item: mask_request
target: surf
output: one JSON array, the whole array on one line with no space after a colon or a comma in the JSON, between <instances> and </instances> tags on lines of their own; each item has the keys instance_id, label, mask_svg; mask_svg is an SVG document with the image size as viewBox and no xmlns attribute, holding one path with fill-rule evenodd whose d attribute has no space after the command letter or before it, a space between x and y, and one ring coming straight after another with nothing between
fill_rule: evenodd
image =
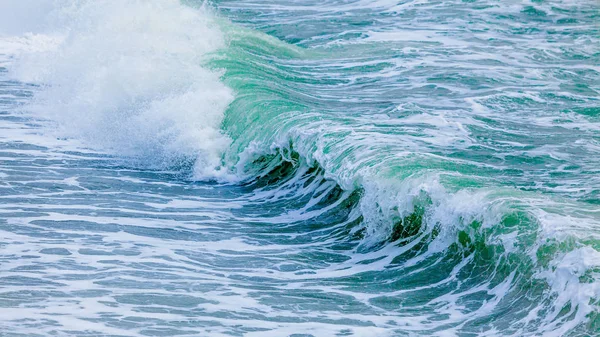
<instances>
[{"instance_id":1,"label":"surf","mask_svg":"<svg viewBox=\"0 0 600 337\"><path fill-rule=\"evenodd\" d=\"M543 93L508 93L465 89L471 78L483 77L477 62L444 78L427 78L436 85L404 81L403 70L421 80L420 66L439 70L431 59L415 60L409 47L401 44L414 38L373 33L369 38L302 47L228 20L206 5L166 1L64 1L43 5L46 23L32 22L35 27L12 27L11 36L0 39L13 58L7 66L10 79L39 86L22 113L44 125L43 132L53 137L82 140L92 150L110 154L120 168L175 171L186 182L216 184L210 188L240 188L231 203L236 221L272 227L273 234L294 233L307 246L323 244L350 250L350 256L317 272L279 275L288 280L365 279L372 292L362 299L395 320L404 334L483 334L482 330L499 335L581 335L598 330L600 224L595 203L571 196L569 186L555 186L551 177L569 174L572 154L535 146L541 139L527 136L527 128L560 134L586 126L591 135L598 125L580 114L572 113L566 118L545 115L536 104L550 104L553 98ZM438 36L425 38L433 45L454 48L458 41ZM533 108L525 123L514 105ZM510 82L507 67L497 70L499 81ZM341 294L355 286L346 283L332 287ZM494 63L478 54L470 56L487 66ZM541 187L532 185L529 172L538 177ZM422 92L436 92L436 102ZM551 118L560 119L559 132ZM35 31L20 36L16 31ZM446 63L460 62L450 56ZM273 210L263 214L256 209Z\"/></svg>"}]
</instances>

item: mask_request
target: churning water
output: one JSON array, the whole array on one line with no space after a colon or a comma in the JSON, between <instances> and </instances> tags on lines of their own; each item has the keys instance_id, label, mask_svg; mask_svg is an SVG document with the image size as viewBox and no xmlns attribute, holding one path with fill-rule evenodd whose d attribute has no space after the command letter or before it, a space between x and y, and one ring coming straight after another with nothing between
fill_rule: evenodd
<instances>
[{"instance_id":1,"label":"churning water","mask_svg":"<svg viewBox=\"0 0 600 337\"><path fill-rule=\"evenodd\" d=\"M600 3L595 0L481 0L221 0L206 3L192 0L1 0L0 5L0 336L600 336Z\"/></svg>"}]
</instances>

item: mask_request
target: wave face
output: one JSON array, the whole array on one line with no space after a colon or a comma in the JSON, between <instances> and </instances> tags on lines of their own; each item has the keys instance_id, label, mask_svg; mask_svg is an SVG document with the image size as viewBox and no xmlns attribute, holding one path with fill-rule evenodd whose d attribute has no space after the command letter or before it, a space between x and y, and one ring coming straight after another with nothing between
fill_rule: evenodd
<instances>
[{"instance_id":1,"label":"wave face","mask_svg":"<svg viewBox=\"0 0 600 337\"><path fill-rule=\"evenodd\" d=\"M6 252L0 253L0 309L8 334L278 336L600 336L600 145L600 60L599 3L592 1L507 2L427 1L237 1L112 0L108 1L68 0L29 2L8 0L0 5L0 104L1 147L0 224Z\"/></svg>"}]
</instances>

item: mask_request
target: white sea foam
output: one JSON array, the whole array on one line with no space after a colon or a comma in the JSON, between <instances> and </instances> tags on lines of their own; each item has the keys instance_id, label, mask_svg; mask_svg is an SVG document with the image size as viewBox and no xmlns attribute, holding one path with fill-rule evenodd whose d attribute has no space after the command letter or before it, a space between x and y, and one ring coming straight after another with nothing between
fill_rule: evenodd
<instances>
[{"instance_id":1,"label":"white sea foam","mask_svg":"<svg viewBox=\"0 0 600 337\"><path fill-rule=\"evenodd\" d=\"M219 75L201 66L208 54L224 46L223 37L211 16L203 10L181 5L178 1L162 0L142 1L134 0L116 1L62 1L59 7L51 8L45 30L41 33L5 38L2 45L18 52L18 59L10 68L12 77L21 81L41 84L43 88L29 107L38 117L56 121L58 135L84 139L88 146L109 151L124 157L130 157L155 167L167 167L183 160L195 160L196 175L201 178L225 177L221 167L221 153L229 145L229 139L219 130L224 111L232 99L232 91L220 82ZM8 1L13 7L19 1Z\"/></svg>"}]
</instances>

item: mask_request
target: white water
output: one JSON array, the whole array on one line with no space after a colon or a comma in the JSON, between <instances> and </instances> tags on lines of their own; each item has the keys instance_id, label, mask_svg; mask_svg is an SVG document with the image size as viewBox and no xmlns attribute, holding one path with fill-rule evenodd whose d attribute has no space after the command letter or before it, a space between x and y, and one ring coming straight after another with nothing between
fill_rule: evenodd
<instances>
[{"instance_id":1,"label":"white water","mask_svg":"<svg viewBox=\"0 0 600 337\"><path fill-rule=\"evenodd\" d=\"M235 94L220 82L220 74L206 70L202 65L209 55L227 47L226 39L207 10L187 8L174 1L62 1L41 3L34 14L27 11L26 3L12 1L0 3L0 12L14 14L1 25L0 51L13 79L40 85L33 100L26 105L26 112L45 122L40 130L47 138L21 137L17 127L6 132L3 142L21 140L53 147L65 137L82 141L88 148L109 153L138 167L169 168L192 160L196 178L230 179L220 160L231 141L220 129L225 110ZM230 212L242 205L267 208L273 200L255 195L235 200L174 196L162 197L160 188L147 194L138 193L140 181L112 172L103 177L105 183L130 188L125 202L134 206L111 205L126 216L99 216L94 212L105 210L104 200L75 206L81 214L70 214L70 206L62 205L58 210L41 203L33 207L49 214L21 216L6 225L44 228L33 221L81 221L102 225L118 222L121 226L160 230L165 228L188 229L201 236L216 230L218 238L208 243L170 241L157 235L151 238L117 231L103 234L100 244L76 237L77 229L48 230L50 234L74 235L74 241L59 244L82 266L104 271L106 260L103 254L89 254L88 248L100 249L105 243L141 253L135 256L115 249L119 261L135 268L147 262L170 263L173 279L155 282L154 286L176 287L178 278L194 281L210 287L211 282L224 285L219 291L193 294L208 302L198 305L202 312L218 313L213 318L226 328L200 330L210 335L226 334L232 326L242 324L257 329L247 335L288 335L301 331L330 336L344 330L329 322L351 318L365 325L352 328L354 335L385 335L401 324L410 332L435 328L440 315L457 325L493 312L510 293L514 274L499 284L481 283L476 288L458 291L431 300L434 312L411 318L395 311L361 313L302 311L310 322L277 323L277 317L294 320L300 314L292 309L280 310L260 302L270 291L255 295L244 287L258 285L249 281L240 286L235 280L270 278L292 282L273 288L282 293L305 290L348 296L369 309L380 294L353 292L340 285L320 284L320 279L360 276L364 272L386 272L395 257L408 250L390 245L376 252L347 251L339 254L337 262L329 262L315 272L309 262L303 267L314 273L307 276L284 270L290 253L302 255L307 247L337 255L315 235L316 243L290 246L271 244L254 245L262 238L230 238L238 232L237 223L250 223L247 227L285 225L318 217L324 210L282 209L280 214L257 215L256 209L243 217ZM410 215L423 193L432 200L420 238L432 233L434 226L441 225L441 233L422 254L403 264L409 268L448 249L456 240L456 233L478 220L486 231L493 229L510 210L507 205L527 206L539 225L491 236L486 243L502 245L508 253L524 253L535 261L537 248L547 240L599 239L595 209L581 209L581 205L564 201L556 204L536 194L515 194L513 189L446 190L436 174L413 176L405 180L377 179L385 171L360 167L375 148L355 146L374 141L365 134L352 133L328 156L323 135L332 129L330 121L323 121L324 128L287 133L273 147L285 144L293 137L300 151L326 168L326 175L348 190L361 186L366 190L359 209L366 219L366 246L374 245L390 235L394 218ZM590 301L600 297L599 283L581 280L586 276L599 280L597 251L586 246L557 255L548 268L536 272L534 278L546 280L555 299L552 314L545 314L540 332L557 336L583 322L598 306ZM73 304L51 299L40 308L23 307L2 312L13 322L31 315L40 321L53 319L53 315L82 311L78 318L65 315L55 319L63 330L76 329L86 320L85 329L116 335L129 330L91 321L102 318L112 297L143 295L147 290L132 293L112 288L113 293ZM54 242L7 231L2 238L11 244L6 255L27 256L31 250L41 251L42 263L51 265L45 279L60 281L64 260L47 250ZM93 175L72 178L67 171L64 177L26 180L25 186L47 183L92 195ZM137 316L150 321L175 322L190 319L185 313L139 314L135 300L125 300L112 311L122 317ZM469 136L459 123L432 131L430 142L452 147ZM247 254L267 260L274 258L274 268L237 267L226 264L232 257ZM479 290L493 297L479 311L469 312L460 300ZM40 192L27 191L6 207L6 213L29 207L27 200L40 199ZM349 142L361 152L356 161L330 164ZM87 280L64 281L64 291L87 290L98 286ZM445 123L445 119L423 115L405 121L416 125ZM204 266L180 257L182 248L186 254L201 250ZM564 324L554 318L568 304L575 318ZM29 266L17 258L3 266L5 273ZM10 155L27 154L39 158L56 159L44 152L13 150ZM522 252L519 238L536 233L535 243ZM259 311L263 316L256 319L236 320L235 314L240 315ZM403 40L397 36L372 33L371 40ZM538 324L540 317L533 314L513 324ZM168 288L155 291L159 296L174 297L179 291ZM462 264L440 284L455 282ZM45 193L42 200L68 196L74 191L59 194ZM385 293L388 297L412 291L417 297L421 288ZM164 183L186 194L187 184ZM186 215L195 220L153 219ZM236 313L226 318L217 317L221 309ZM134 275L129 281L142 284L145 276ZM139 197L149 199L139 205L132 202ZM61 163L47 167L60 172ZM459 327L444 334L458 335ZM392 138L376 138L383 145ZM22 331L35 334L37 327ZM394 163L381 161L379 168ZM375 263L356 263L377 258ZM404 160L399 154L394 161Z\"/></svg>"},{"instance_id":2,"label":"white water","mask_svg":"<svg viewBox=\"0 0 600 337\"><path fill-rule=\"evenodd\" d=\"M224 40L212 17L206 11L190 8L171 0L141 1L137 0L81 1L58 1L59 6L51 7L48 0L35 8L48 10L42 17L32 16L22 9L24 5L16 1L2 2L0 12L15 14L14 21L23 22L21 32L26 34L3 39L0 48L20 50L17 61L10 66L12 77L23 82L40 84L43 88L28 109L38 117L56 122L56 136L82 139L91 147L132 159L154 167L169 167L181 161L194 161L198 178L218 178L226 174L221 168L221 155L230 141L220 130L224 111L234 94L219 81L219 74L207 70L201 66L206 55L224 47ZM40 33L30 33L40 26L47 27ZM14 29L4 29L4 35L14 33ZM29 47L17 47L16 42Z\"/></svg>"}]
</instances>

